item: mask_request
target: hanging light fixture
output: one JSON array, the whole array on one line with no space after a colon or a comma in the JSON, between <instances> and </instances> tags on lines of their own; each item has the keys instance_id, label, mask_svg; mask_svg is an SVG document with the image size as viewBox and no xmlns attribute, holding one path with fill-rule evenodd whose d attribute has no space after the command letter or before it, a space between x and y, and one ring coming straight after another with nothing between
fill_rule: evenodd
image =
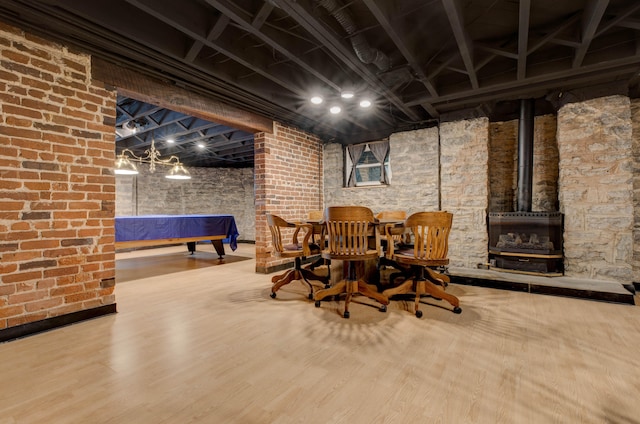
<instances>
[{"instance_id":1,"label":"hanging light fixture","mask_svg":"<svg viewBox=\"0 0 640 424\"><path fill-rule=\"evenodd\" d=\"M139 173L135 165L132 161L140 163L148 163L150 172L155 173L156 164L163 165L172 166L171 170L165 176L165 178L172 179L191 179L190 173L182 164L177 156L173 155L166 159L162 159L159 152L155 146L155 140L152 135L151 147L145 151L145 156L138 156L128 149L123 149L116 159L114 173L120 175L134 175Z\"/></svg>"}]
</instances>

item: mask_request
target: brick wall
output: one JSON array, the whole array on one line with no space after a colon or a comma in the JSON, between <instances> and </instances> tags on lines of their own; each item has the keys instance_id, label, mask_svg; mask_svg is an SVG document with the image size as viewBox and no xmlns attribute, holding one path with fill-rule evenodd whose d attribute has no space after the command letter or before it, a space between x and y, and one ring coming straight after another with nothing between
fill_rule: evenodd
<instances>
[{"instance_id":1,"label":"brick wall","mask_svg":"<svg viewBox=\"0 0 640 424\"><path fill-rule=\"evenodd\" d=\"M317 137L291 127L275 123L273 133L259 133L254 136L255 159L256 267L256 272L267 272L286 261L271 257L270 249L271 239L266 220L265 212L274 213L288 220L301 220L307 216L308 211L322 209L323 205L323 195L322 176L323 172L322 143Z\"/></svg>"},{"instance_id":2,"label":"brick wall","mask_svg":"<svg viewBox=\"0 0 640 424\"><path fill-rule=\"evenodd\" d=\"M113 225L115 198L115 181L111 171L114 159L115 92L107 90L98 82L91 80L90 58L65 47L31 35L9 26L0 25L0 330L6 328L107 305L115 305Z\"/></svg>"},{"instance_id":3,"label":"brick wall","mask_svg":"<svg viewBox=\"0 0 640 424\"><path fill-rule=\"evenodd\" d=\"M517 207L518 151L518 119L505 122L490 122L489 174L490 186L489 211L494 212L508 212L515 211ZM534 121L534 138L532 196L532 210L545 212L558 211L557 183L558 179L558 150L556 136L556 119L554 115L537 116Z\"/></svg>"},{"instance_id":4,"label":"brick wall","mask_svg":"<svg viewBox=\"0 0 640 424\"><path fill-rule=\"evenodd\" d=\"M606 280L616 280L628 283L632 282L633 223L634 217L633 190L633 168L631 110L629 98L622 96L612 96L566 105L558 111L558 142L560 162L559 187L560 208L565 218L564 245L565 255L565 274L574 277L582 277Z\"/></svg>"},{"instance_id":5,"label":"brick wall","mask_svg":"<svg viewBox=\"0 0 640 424\"><path fill-rule=\"evenodd\" d=\"M240 234L239 241L255 241L254 168L189 168L192 180L172 180L164 178L166 170L160 167L153 174L149 172L147 164L136 164L140 173L136 176L116 175L116 216L122 216L156 214L229 214L234 216Z\"/></svg>"}]
</instances>

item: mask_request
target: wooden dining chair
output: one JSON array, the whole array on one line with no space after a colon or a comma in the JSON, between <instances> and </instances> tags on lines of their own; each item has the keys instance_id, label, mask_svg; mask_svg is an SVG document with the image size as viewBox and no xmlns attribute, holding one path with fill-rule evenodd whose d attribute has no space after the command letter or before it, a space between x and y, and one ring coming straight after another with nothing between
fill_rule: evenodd
<instances>
[{"instance_id":1,"label":"wooden dining chair","mask_svg":"<svg viewBox=\"0 0 640 424\"><path fill-rule=\"evenodd\" d=\"M397 250L391 241L386 254L387 258L402 267L409 267L404 275L406 280L396 287L384 290L383 294L389 298L396 295L410 293L415 293L415 314L419 319L423 314L419 308L421 296L427 294L438 299L444 299L452 305L454 313L461 313L458 298L446 292L445 288L449 281L449 277L433 269L448 265L448 240L452 224L453 214L446 212L419 212L413 214L405 220L405 226L411 233L413 240L413 245L402 246Z\"/></svg>"},{"instance_id":2,"label":"wooden dining chair","mask_svg":"<svg viewBox=\"0 0 640 424\"><path fill-rule=\"evenodd\" d=\"M349 306L352 296L359 293L377 301L383 305L378 309L384 313L389 302L387 297L378 292L374 285L369 285L358 272L363 275L364 261L378 259L380 254L380 234L375 226L375 219L371 210L365 207L355 206L328 207L325 214L325 221L328 237L327 248L322 251L322 257L327 259L344 261L347 277L329 288L319 290L315 294L315 306L320 307L322 300L328 296L335 296L346 294L343 317L350 318ZM370 246L369 237L375 237L375 246Z\"/></svg>"},{"instance_id":3,"label":"wooden dining chair","mask_svg":"<svg viewBox=\"0 0 640 424\"><path fill-rule=\"evenodd\" d=\"M380 228L382 236L382 249L387 252L387 243L389 243L389 237L386 235L391 235L390 241L391 239L395 247L398 247L409 240L408 233L401 231L389 231L390 226L390 222L398 223L399 222L404 222L407 216L406 212L403 210L389 210L385 211L382 211L375 215L375 218L381 223ZM395 265L390 261L384 255L379 262L379 269L383 269Z\"/></svg>"},{"instance_id":4,"label":"wooden dining chair","mask_svg":"<svg viewBox=\"0 0 640 424\"><path fill-rule=\"evenodd\" d=\"M307 223L310 223L313 227L311 238L311 244L317 244L320 248L320 250L324 250L326 243L326 226L324 222L324 211L320 210L312 210L308 212L307 219ZM320 266L326 266L327 272L327 278L330 282L331 265L331 261L320 256L317 260L307 265L306 268L313 271Z\"/></svg>"},{"instance_id":5,"label":"wooden dining chair","mask_svg":"<svg viewBox=\"0 0 640 424\"><path fill-rule=\"evenodd\" d=\"M311 224L303 223L291 223L276 215L267 213L266 216L269 229L272 237L273 255L280 258L294 258L294 268L287 270L285 273L272 277L271 297L275 298L278 290L283 286L293 281L299 280L307 284L309 288L309 293L308 298L313 300L313 287L309 280L315 280L323 282L325 286L329 283L327 277L317 275L311 271L302 268L302 260L311 255L320 253L320 249L318 245L309 242L313 230ZM285 234L288 230L292 235L291 243L285 243ZM297 239L302 236L302 243ZM300 233L303 229L303 235Z\"/></svg>"}]
</instances>

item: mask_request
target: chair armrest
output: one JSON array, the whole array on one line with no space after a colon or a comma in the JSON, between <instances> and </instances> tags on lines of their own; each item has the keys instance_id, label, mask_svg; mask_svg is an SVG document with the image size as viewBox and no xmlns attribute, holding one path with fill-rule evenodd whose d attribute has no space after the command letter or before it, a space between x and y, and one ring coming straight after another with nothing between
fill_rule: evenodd
<instances>
[{"instance_id":1,"label":"chair armrest","mask_svg":"<svg viewBox=\"0 0 640 424\"><path fill-rule=\"evenodd\" d=\"M303 254L305 256L310 256L311 253L309 245L309 240L313 233L313 225L305 223L295 223L296 230L294 232L292 242L297 245L298 243L298 235L300 230L304 228L305 232L304 237L302 242Z\"/></svg>"},{"instance_id":2,"label":"chair armrest","mask_svg":"<svg viewBox=\"0 0 640 424\"><path fill-rule=\"evenodd\" d=\"M385 258L392 259L394 253L395 243L393 237L393 231L395 227L396 229L396 224L392 223L389 223L384 225L384 234L387 242L386 247Z\"/></svg>"}]
</instances>

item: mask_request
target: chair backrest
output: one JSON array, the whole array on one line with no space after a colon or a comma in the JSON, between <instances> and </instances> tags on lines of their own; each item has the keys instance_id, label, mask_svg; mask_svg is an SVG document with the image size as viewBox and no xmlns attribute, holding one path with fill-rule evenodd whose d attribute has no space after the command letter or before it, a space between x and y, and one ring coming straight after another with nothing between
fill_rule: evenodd
<instances>
[{"instance_id":1,"label":"chair backrest","mask_svg":"<svg viewBox=\"0 0 640 424\"><path fill-rule=\"evenodd\" d=\"M375 223L375 219L372 211L368 208L360 206L338 206L334 207L328 207L325 212L325 221L328 237L328 248L322 255L334 258L348 260L362 260L374 258L379 254L379 232L374 227ZM369 247L369 237L376 237L374 249Z\"/></svg>"},{"instance_id":2,"label":"chair backrest","mask_svg":"<svg viewBox=\"0 0 640 424\"><path fill-rule=\"evenodd\" d=\"M414 249L414 258L421 260L442 260L447 259L448 249L448 240L452 224L453 213L441 211L439 212L421 212L415 213L408 217L405 222L405 227L410 229L413 235Z\"/></svg>"},{"instance_id":3,"label":"chair backrest","mask_svg":"<svg viewBox=\"0 0 640 424\"><path fill-rule=\"evenodd\" d=\"M308 220L316 222L315 221L319 222L322 221L324 212L321 210L312 210L308 212Z\"/></svg>"},{"instance_id":4,"label":"chair backrest","mask_svg":"<svg viewBox=\"0 0 640 424\"><path fill-rule=\"evenodd\" d=\"M383 220L394 220L403 221L406 219L407 215L405 211L399 210L393 210L389 211L382 211L375 215L376 219Z\"/></svg>"},{"instance_id":5,"label":"chair backrest","mask_svg":"<svg viewBox=\"0 0 640 424\"><path fill-rule=\"evenodd\" d=\"M284 247L283 240L282 229L285 228L291 227L287 221L276 215L266 213L267 222L272 238L272 244L275 252L280 253L284 252Z\"/></svg>"}]
</instances>

